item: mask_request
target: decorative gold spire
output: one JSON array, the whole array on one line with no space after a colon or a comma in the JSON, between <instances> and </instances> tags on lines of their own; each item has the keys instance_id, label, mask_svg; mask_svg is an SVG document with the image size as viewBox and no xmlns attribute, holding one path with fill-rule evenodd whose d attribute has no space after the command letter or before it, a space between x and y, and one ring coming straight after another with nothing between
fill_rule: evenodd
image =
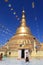
<instances>
[{"instance_id":1,"label":"decorative gold spire","mask_svg":"<svg viewBox=\"0 0 43 65\"><path fill-rule=\"evenodd\" d=\"M25 15L25 11L23 9L22 14L21 25L22 26L26 26L26 22Z\"/></svg>"},{"instance_id":2,"label":"decorative gold spire","mask_svg":"<svg viewBox=\"0 0 43 65\"><path fill-rule=\"evenodd\" d=\"M23 9L22 14L21 24L20 27L17 29L16 34L20 34L24 35L27 34L31 34L30 30L31 29L27 27L26 24L25 12Z\"/></svg>"}]
</instances>

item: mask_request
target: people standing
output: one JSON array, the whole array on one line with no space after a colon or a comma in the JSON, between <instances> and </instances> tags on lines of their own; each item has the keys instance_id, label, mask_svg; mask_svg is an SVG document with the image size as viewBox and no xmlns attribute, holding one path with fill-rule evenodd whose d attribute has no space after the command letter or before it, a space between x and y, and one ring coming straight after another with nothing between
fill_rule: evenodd
<instances>
[{"instance_id":1,"label":"people standing","mask_svg":"<svg viewBox=\"0 0 43 65\"><path fill-rule=\"evenodd\" d=\"M26 52L26 60L25 58L26 62L29 62L29 59L28 52Z\"/></svg>"},{"instance_id":2,"label":"people standing","mask_svg":"<svg viewBox=\"0 0 43 65\"><path fill-rule=\"evenodd\" d=\"M0 55L0 62L2 60L3 56L2 52Z\"/></svg>"}]
</instances>

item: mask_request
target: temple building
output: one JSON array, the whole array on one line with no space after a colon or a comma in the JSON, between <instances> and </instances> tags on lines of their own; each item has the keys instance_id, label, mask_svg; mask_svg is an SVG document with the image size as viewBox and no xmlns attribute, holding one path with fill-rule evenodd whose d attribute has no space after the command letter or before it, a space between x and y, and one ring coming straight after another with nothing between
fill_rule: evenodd
<instances>
[{"instance_id":1,"label":"temple building","mask_svg":"<svg viewBox=\"0 0 43 65\"><path fill-rule=\"evenodd\" d=\"M22 58L26 58L26 54L27 52L29 57L34 57L39 56L43 55L43 50L40 50L43 48L43 44L42 46L39 42L32 34L29 27L27 27L26 22L25 11L23 9L22 13L22 17L21 20L20 24L21 23L19 27L18 27L16 32L14 36L2 47L0 49L0 54L3 54L3 56L11 57ZM40 55L40 54L41 54L42 55Z\"/></svg>"}]
</instances>

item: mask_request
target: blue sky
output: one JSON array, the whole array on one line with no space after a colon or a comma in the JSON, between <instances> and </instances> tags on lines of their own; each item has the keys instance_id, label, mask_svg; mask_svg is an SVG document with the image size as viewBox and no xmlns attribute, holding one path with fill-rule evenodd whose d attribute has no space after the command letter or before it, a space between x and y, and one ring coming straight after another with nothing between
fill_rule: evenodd
<instances>
[{"instance_id":1,"label":"blue sky","mask_svg":"<svg viewBox=\"0 0 43 65\"><path fill-rule=\"evenodd\" d=\"M32 33L40 42L43 42L43 0L9 0L6 2L6 0L0 0L0 44L5 44L16 33L16 30L20 24L20 20L22 15L22 11L24 7L25 13L26 14L26 22L28 27L29 26ZM32 5L33 2L33 5ZM34 6L34 7L33 6ZM15 13L15 14L14 14ZM19 20L18 20L19 19Z\"/></svg>"}]
</instances>

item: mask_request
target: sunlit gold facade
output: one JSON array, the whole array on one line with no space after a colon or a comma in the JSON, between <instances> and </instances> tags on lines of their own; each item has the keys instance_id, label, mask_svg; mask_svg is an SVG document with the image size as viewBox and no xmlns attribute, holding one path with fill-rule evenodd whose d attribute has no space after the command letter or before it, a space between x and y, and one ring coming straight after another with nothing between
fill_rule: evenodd
<instances>
[{"instance_id":1,"label":"sunlit gold facade","mask_svg":"<svg viewBox=\"0 0 43 65\"><path fill-rule=\"evenodd\" d=\"M16 32L14 36L1 48L0 47L0 53L3 53L1 51L3 51L5 56L6 53L8 55L6 56L11 56L18 57L18 50L23 50L21 49L28 50L30 54L30 56L35 57L33 56L38 56L39 54L40 53L36 53L41 50L41 48L40 50L41 46L39 42L32 34L29 27L27 27L26 22L25 11L23 9L22 14L22 18L20 23L21 23L19 27L18 27ZM9 54L9 52L10 52L10 53Z\"/></svg>"}]
</instances>

